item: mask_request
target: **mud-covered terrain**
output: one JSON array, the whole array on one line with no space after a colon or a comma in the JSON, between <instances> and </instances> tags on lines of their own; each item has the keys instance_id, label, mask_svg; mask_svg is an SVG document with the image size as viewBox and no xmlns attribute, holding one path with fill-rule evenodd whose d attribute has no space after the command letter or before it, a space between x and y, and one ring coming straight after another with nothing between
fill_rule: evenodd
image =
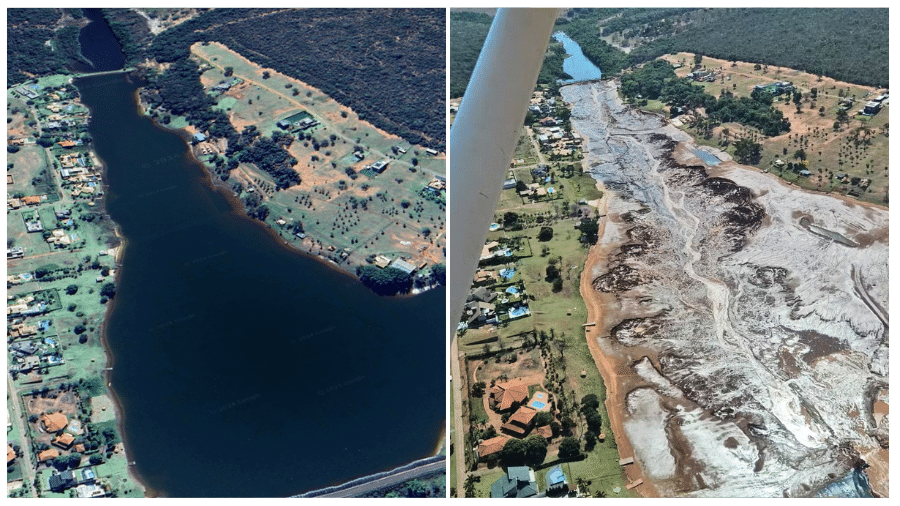
<instances>
[{"instance_id":1,"label":"mud-covered terrain","mask_svg":"<svg viewBox=\"0 0 900 506\"><path fill-rule=\"evenodd\" d=\"M624 422L612 429L629 439L650 494L708 496L807 496L821 493L851 495L888 494L888 210L798 189L755 169L740 166L716 150L720 162L710 166L700 159L690 137L655 115L623 107L610 81L566 86L561 92L572 107L572 127L588 140L587 166L610 193L606 221L597 247L603 256L592 268L593 290L582 295L603 301L602 316L588 339L598 339L603 354L618 361L615 398L608 399L608 408L624 410Z\"/></svg>"}]
</instances>

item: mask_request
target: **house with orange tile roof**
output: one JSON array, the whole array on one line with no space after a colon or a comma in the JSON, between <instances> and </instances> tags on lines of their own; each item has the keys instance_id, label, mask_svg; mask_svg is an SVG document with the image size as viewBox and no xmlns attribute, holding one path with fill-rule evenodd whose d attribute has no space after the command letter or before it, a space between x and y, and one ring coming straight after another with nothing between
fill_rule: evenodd
<instances>
[{"instance_id":1,"label":"house with orange tile roof","mask_svg":"<svg viewBox=\"0 0 900 506\"><path fill-rule=\"evenodd\" d=\"M533 425L533 420L537 413L534 409L522 406L507 420L509 421L501 426L501 430L508 432L517 437L524 437L531 429Z\"/></svg>"},{"instance_id":2,"label":"house with orange tile roof","mask_svg":"<svg viewBox=\"0 0 900 506\"><path fill-rule=\"evenodd\" d=\"M64 433L56 438L50 443L61 448L65 449L69 449L75 441L75 437L71 434L67 433Z\"/></svg>"},{"instance_id":3,"label":"house with orange tile roof","mask_svg":"<svg viewBox=\"0 0 900 506\"><path fill-rule=\"evenodd\" d=\"M477 458L480 460L488 456L496 454L502 450L509 438L505 436L497 436L493 438L485 440L479 444L476 450Z\"/></svg>"},{"instance_id":4,"label":"house with orange tile roof","mask_svg":"<svg viewBox=\"0 0 900 506\"><path fill-rule=\"evenodd\" d=\"M541 435L543 437L547 440L551 439L553 435L552 428L548 425L543 426L535 428L535 434Z\"/></svg>"},{"instance_id":5,"label":"house with orange tile roof","mask_svg":"<svg viewBox=\"0 0 900 506\"><path fill-rule=\"evenodd\" d=\"M8 465L14 461L16 457L16 454L12 447L8 443L7 448L7 463Z\"/></svg>"},{"instance_id":6,"label":"house with orange tile roof","mask_svg":"<svg viewBox=\"0 0 900 506\"><path fill-rule=\"evenodd\" d=\"M503 412L515 408L524 403L528 396L528 386L519 381L511 381L504 383L497 383L490 389L489 404L492 409L498 412Z\"/></svg>"},{"instance_id":7,"label":"house with orange tile roof","mask_svg":"<svg viewBox=\"0 0 900 506\"><path fill-rule=\"evenodd\" d=\"M60 454L58 450L53 448L43 451L38 454L38 460L41 462L45 462L53 459L59 457Z\"/></svg>"},{"instance_id":8,"label":"house with orange tile roof","mask_svg":"<svg viewBox=\"0 0 900 506\"><path fill-rule=\"evenodd\" d=\"M28 205L36 205L40 204L41 200L41 195L33 195L31 196L25 196L20 199L23 204Z\"/></svg>"},{"instance_id":9,"label":"house with orange tile roof","mask_svg":"<svg viewBox=\"0 0 900 506\"><path fill-rule=\"evenodd\" d=\"M68 424L68 418L62 413L54 413L52 414L44 414L41 418L41 425L44 430L49 433L55 433L64 429Z\"/></svg>"},{"instance_id":10,"label":"house with orange tile roof","mask_svg":"<svg viewBox=\"0 0 900 506\"><path fill-rule=\"evenodd\" d=\"M74 451L80 453L85 453L86 451L86 449L84 445L82 444L76 444L74 447Z\"/></svg>"},{"instance_id":11,"label":"house with orange tile roof","mask_svg":"<svg viewBox=\"0 0 900 506\"><path fill-rule=\"evenodd\" d=\"M59 145L63 147L68 148L76 146L77 144L75 141L71 140L64 140L66 141L62 141L58 142Z\"/></svg>"}]
</instances>

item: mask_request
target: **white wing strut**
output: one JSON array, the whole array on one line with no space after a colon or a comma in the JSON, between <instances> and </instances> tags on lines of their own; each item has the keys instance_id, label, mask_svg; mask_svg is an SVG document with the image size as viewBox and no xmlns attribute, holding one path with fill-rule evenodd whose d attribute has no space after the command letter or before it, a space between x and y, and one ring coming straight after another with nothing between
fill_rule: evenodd
<instances>
[{"instance_id":1,"label":"white wing strut","mask_svg":"<svg viewBox=\"0 0 900 506\"><path fill-rule=\"evenodd\" d=\"M488 230L527 110L558 13L557 9L502 9L497 12L473 73L449 136L450 158L449 183L449 313L450 336L454 335Z\"/></svg>"}]
</instances>

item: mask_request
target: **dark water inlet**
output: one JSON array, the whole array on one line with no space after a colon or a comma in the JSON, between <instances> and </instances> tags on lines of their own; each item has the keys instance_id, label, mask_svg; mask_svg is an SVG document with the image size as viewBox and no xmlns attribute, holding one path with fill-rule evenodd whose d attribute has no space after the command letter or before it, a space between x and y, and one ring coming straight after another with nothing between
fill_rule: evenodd
<instances>
[{"instance_id":1,"label":"dark water inlet","mask_svg":"<svg viewBox=\"0 0 900 506\"><path fill-rule=\"evenodd\" d=\"M138 86L125 73L80 78L74 82L92 113L90 129L96 151L105 167L106 208L125 240L114 306L107 316L105 337L114 362L109 378L124 415L123 435L130 460L149 489L164 496L205 497L287 496L336 484L415 461L432 453L444 423L444 293L439 289L411 298L380 298L363 287L353 277L286 247L276 235L245 216L231 193L213 189L205 169L191 157L180 135L157 127L139 112L135 92Z\"/></svg>"},{"instance_id":2,"label":"dark water inlet","mask_svg":"<svg viewBox=\"0 0 900 506\"><path fill-rule=\"evenodd\" d=\"M101 8L86 8L81 10L91 22L82 28L79 35L79 42L82 55L92 63L91 67L76 69L83 72L92 71L99 72L117 70L122 68L124 64L124 56L121 51L121 47L111 28L103 16Z\"/></svg>"}]
</instances>

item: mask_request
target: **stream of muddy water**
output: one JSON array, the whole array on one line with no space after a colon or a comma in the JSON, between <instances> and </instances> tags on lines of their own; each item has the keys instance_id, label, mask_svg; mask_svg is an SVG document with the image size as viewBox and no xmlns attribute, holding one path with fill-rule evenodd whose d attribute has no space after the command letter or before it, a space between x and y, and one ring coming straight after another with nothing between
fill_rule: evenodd
<instances>
[{"instance_id":1,"label":"stream of muddy water","mask_svg":"<svg viewBox=\"0 0 900 506\"><path fill-rule=\"evenodd\" d=\"M690 136L667 123L664 117L623 106L613 81L572 84L561 89L564 98L572 107L572 127L588 140L587 167L610 193L606 225L597 246L607 259L595 267L592 297L605 302L597 339L604 354L620 362L622 374L605 380L618 382L621 398L611 400L624 411L624 435L633 444L636 463L659 494L667 496L810 496L818 493L856 496L888 494L887 460L888 432L887 416L875 418L872 405L886 400L889 379L887 313L878 310L888 306L888 210L834 196L803 191L756 169L738 165L726 153L707 147L701 159ZM815 216L815 226L849 239L842 242L800 225L800 216ZM841 486L840 482L866 483L855 476L870 464L867 487Z\"/></svg>"}]
</instances>

